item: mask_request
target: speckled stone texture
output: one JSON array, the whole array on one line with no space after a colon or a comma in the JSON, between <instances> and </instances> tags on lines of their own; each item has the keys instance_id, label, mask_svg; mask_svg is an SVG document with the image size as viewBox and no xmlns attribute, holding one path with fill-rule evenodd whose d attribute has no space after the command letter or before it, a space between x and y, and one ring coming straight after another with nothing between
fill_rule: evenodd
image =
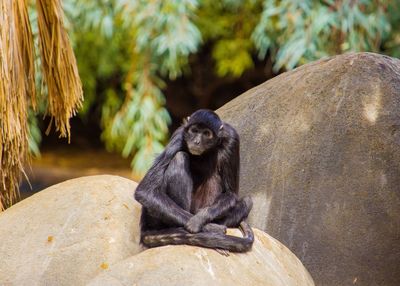
<instances>
[{"instance_id":1,"label":"speckled stone texture","mask_svg":"<svg viewBox=\"0 0 400 286\"><path fill-rule=\"evenodd\" d=\"M122 261L112 266L109 271L105 271L90 282L88 286L114 286L129 285L152 286L158 285L169 286L191 285L196 286L224 286L228 285L243 286L315 286L312 278L296 256L279 242L263 232L255 229L255 240L252 250L244 254L231 253L227 258L214 250L188 246L168 246L150 249ZM237 230L230 230L231 234L239 235Z\"/></svg>"},{"instance_id":2,"label":"speckled stone texture","mask_svg":"<svg viewBox=\"0 0 400 286\"><path fill-rule=\"evenodd\" d=\"M263 229L286 245L300 258L312 275L316 284L325 286L360 285L376 285L395 286L400 285L400 61L389 57L370 53L351 53L321 60L282 74L241 95L217 111L222 118L236 127L241 137L241 194L250 194L255 201L250 220L253 226Z\"/></svg>"},{"instance_id":3,"label":"speckled stone texture","mask_svg":"<svg viewBox=\"0 0 400 286\"><path fill-rule=\"evenodd\" d=\"M92 176L70 180L50 187L22 201L0 214L0 285L30 286L35 285L53 285L57 286L68 285L85 285L87 281L103 271L111 264L140 252L138 222L140 215L140 206L132 197L137 184L130 180L115 176Z\"/></svg>"}]
</instances>

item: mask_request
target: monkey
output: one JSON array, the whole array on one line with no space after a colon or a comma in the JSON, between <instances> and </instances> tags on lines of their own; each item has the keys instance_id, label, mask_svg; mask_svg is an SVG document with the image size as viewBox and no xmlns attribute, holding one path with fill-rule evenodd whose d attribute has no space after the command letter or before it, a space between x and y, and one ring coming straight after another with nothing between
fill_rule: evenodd
<instances>
[{"instance_id":1,"label":"monkey","mask_svg":"<svg viewBox=\"0 0 400 286\"><path fill-rule=\"evenodd\" d=\"M141 234L141 244L148 247L155 247L167 245L180 245L184 244L234 252L245 252L251 249L254 239L254 234L246 220L252 207L252 199L248 196L238 198L240 158L239 149L240 142L238 133L231 125L222 121L215 112L205 109L200 109L187 118L182 125L173 134L165 149L157 158L137 187L134 196L142 206L140 222ZM231 236L226 234L227 227L239 227L244 237Z\"/></svg>"}]
</instances>

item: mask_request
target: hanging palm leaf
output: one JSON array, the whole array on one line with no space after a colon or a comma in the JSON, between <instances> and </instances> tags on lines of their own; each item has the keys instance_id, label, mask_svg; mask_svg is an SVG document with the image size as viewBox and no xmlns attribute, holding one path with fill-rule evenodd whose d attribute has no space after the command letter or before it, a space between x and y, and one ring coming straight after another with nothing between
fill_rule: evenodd
<instances>
[{"instance_id":1,"label":"hanging palm leaf","mask_svg":"<svg viewBox=\"0 0 400 286\"><path fill-rule=\"evenodd\" d=\"M56 128L60 133L61 137L70 137L70 126L69 119L76 114L77 109L82 106L83 96L81 82L79 76L75 58L72 48L69 43L68 35L63 26L63 13L60 1L37 0L38 21L39 33L39 41L43 74L48 93L48 108L47 112L52 119L47 132L49 132L54 118Z\"/></svg>"},{"instance_id":2,"label":"hanging palm leaf","mask_svg":"<svg viewBox=\"0 0 400 286\"><path fill-rule=\"evenodd\" d=\"M0 46L0 158L1 165L0 178L0 210L12 204L19 199L18 189L18 185L27 155L28 132L27 125L27 101L29 95L33 103L35 101L34 96L35 92L34 81L33 48L32 40L25 2L24 0L17 0L13 1L5 0L0 0L0 7Z\"/></svg>"},{"instance_id":3,"label":"hanging palm leaf","mask_svg":"<svg viewBox=\"0 0 400 286\"><path fill-rule=\"evenodd\" d=\"M7 208L19 199L18 187L28 156L28 128L27 124L28 106L36 107L35 90L34 50L32 34L27 12L27 0L0 0L0 136L0 210ZM55 120L56 128L60 132L60 136L69 137L69 120L81 105L83 99L81 85L73 53L63 26L61 5L59 1L44 1L38 0L37 3L42 69L48 93L48 112Z\"/></svg>"}]
</instances>

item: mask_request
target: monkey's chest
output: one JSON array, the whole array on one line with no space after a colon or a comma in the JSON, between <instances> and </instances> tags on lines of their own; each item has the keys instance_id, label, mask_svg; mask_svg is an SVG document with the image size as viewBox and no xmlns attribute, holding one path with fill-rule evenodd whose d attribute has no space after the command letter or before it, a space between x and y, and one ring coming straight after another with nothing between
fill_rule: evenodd
<instances>
[{"instance_id":1,"label":"monkey's chest","mask_svg":"<svg viewBox=\"0 0 400 286\"><path fill-rule=\"evenodd\" d=\"M221 192L222 191L221 182L221 178L218 172L217 167L217 159L216 154L212 153L206 156L192 156L190 162L190 171L193 181L193 190L191 204L191 212L196 213L202 208L212 205Z\"/></svg>"},{"instance_id":2,"label":"monkey's chest","mask_svg":"<svg viewBox=\"0 0 400 286\"><path fill-rule=\"evenodd\" d=\"M192 195L191 208L191 213L196 213L202 208L212 205L216 201L217 197L221 194L222 190L221 185L221 180L219 176L215 175L200 181L194 183L193 189L194 191Z\"/></svg>"}]
</instances>

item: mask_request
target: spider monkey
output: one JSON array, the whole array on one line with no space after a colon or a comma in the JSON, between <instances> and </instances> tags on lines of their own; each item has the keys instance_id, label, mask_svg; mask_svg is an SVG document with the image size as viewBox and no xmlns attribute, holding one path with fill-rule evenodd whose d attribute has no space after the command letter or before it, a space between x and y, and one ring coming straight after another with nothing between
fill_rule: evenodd
<instances>
[{"instance_id":1,"label":"spider monkey","mask_svg":"<svg viewBox=\"0 0 400 286\"><path fill-rule=\"evenodd\" d=\"M201 109L192 114L174 133L164 151L156 159L153 165L139 184L135 192L135 199L143 206L141 216L141 243L148 247L154 247L172 244L177 245L184 244L224 250L235 252L245 252L251 249L254 239L253 229L245 221L252 207L252 199L248 196L238 199L240 153L239 155L239 136L234 128L220 119L217 114L210 110ZM226 227L240 227L244 237L238 237L226 235Z\"/></svg>"}]
</instances>

